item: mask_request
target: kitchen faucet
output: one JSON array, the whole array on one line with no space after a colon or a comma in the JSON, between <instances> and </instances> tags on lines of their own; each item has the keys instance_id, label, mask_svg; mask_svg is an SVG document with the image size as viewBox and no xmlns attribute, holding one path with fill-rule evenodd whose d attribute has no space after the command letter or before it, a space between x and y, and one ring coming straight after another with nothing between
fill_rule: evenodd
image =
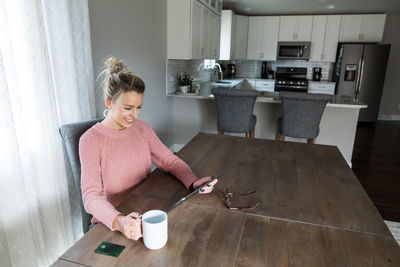
<instances>
[{"instance_id":1,"label":"kitchen faucet","mask_svg":"<svg viewBox=\"0 0 400 267\"><path fill-rule=\"evenodd\" d=\"M214 79L215 81L222 80L223 78L223 74L220 64L216 63L214 65ZM219 73L215 72L215 66L218 66L219 71L217 72Z\"/></svg>"}]
</instances>

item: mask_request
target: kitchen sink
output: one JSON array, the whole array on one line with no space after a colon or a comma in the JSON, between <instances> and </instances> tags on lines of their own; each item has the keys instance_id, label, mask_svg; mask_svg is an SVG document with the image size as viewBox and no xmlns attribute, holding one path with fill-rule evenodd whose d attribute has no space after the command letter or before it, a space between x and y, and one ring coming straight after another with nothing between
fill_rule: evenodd
<instances>
[{"instance_id":1,"label":"kitchen sink","mask_svg":"<svg viewBox=\"0 0 400 267\"><path fill-rule=\"evenodd\" d=\"M227 81L217 81L213 83L226 84L230 84L233 82Z\"/></svg>"}]
</instances>

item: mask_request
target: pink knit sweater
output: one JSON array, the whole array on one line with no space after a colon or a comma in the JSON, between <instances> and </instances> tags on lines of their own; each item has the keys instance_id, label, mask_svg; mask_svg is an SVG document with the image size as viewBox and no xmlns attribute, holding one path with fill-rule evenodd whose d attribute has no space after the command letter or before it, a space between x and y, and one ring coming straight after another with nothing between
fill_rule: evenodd
<instances>
[{"instance_id":1,"label":"pink knit sweater","mask_svg":"<svg viewBox=\"0 0 400 267\"><path fill-rule=\"evenodd\" d=\"M100 221L112 230L112 223L116 216L121 214L115 207L122 203L128 196L131 192L133 187L142 181L150 174L152 162L161 169L170 173L177 178L188 188L197 178L186 163L173 154L159 139L150 126L145 122L141 120L136 120L132 126L123 130L119 130L109 129L99 122L82 135L79 144L79 152L81 164L81 185L83 202L85 209L88 213L93 215L92 223Z\"/></svg>"}]
</instances>

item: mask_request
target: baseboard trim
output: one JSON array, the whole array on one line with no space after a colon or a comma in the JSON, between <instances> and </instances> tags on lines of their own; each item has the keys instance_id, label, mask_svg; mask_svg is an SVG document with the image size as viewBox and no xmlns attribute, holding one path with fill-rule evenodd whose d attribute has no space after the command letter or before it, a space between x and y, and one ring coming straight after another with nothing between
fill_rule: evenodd
<instances>
[{"instance_id":1,"label":"baseboard trim","mask_svg":"<svg viewBox=\"0 0 400 267\"><path fill-rule=\"evenodd\" d=\"M169 149L171 151L174 153L178 152L183 148L184 144L174 144L170 146Z\"/></svg>"},{"instance_id":2,"label":"baseboard trim","mask_svg":"<svg viewBox=\"0 0 400 267\"><path fill-rule=\"evenodd\" d=\"M385 115L380 115L378 116L378 120L383 120L396 121L400 121L400 114L389 114Z\"/></svg>"}]
</instances>

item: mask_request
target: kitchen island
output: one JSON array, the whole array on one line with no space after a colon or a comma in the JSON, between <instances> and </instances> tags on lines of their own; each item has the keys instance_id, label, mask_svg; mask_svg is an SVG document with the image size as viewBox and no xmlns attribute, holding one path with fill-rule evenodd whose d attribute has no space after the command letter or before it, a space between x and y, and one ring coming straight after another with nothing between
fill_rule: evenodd
<instances>
[{"instance_id":1,"label":"kitchen island","mask_svg":"<svg viewBox=\"0 0 400 267\"><path fill-rule=\"evenodd\" d=\"M168 96L173 98L174 104L174 108L173 112L174 120L175 143L178 147L187 143L194 136L199 132L213 133L217 133L217 112L214 97L211 93L211 88L216 85L210 83L203 86L200 94L185 94L169 93ZM350 167L356 130L359 112L360 108L366 108L366 105L352 98L345 96L339 96L333 95L332 100L327 105L322 117L320 127L320 133L316 140L316 144L336 145ZM257 98L253 114L257 116L257 121L255 131L255 138L270 139L275 139L277 130L277 121L281 114L281 103L278 92L260 92L260 96ZM306 142L306 140L287 137L286 141L295 141ZM238 81L233 87L239 84L241 79L237 79Z\"/></svg>"}]
</instances>

